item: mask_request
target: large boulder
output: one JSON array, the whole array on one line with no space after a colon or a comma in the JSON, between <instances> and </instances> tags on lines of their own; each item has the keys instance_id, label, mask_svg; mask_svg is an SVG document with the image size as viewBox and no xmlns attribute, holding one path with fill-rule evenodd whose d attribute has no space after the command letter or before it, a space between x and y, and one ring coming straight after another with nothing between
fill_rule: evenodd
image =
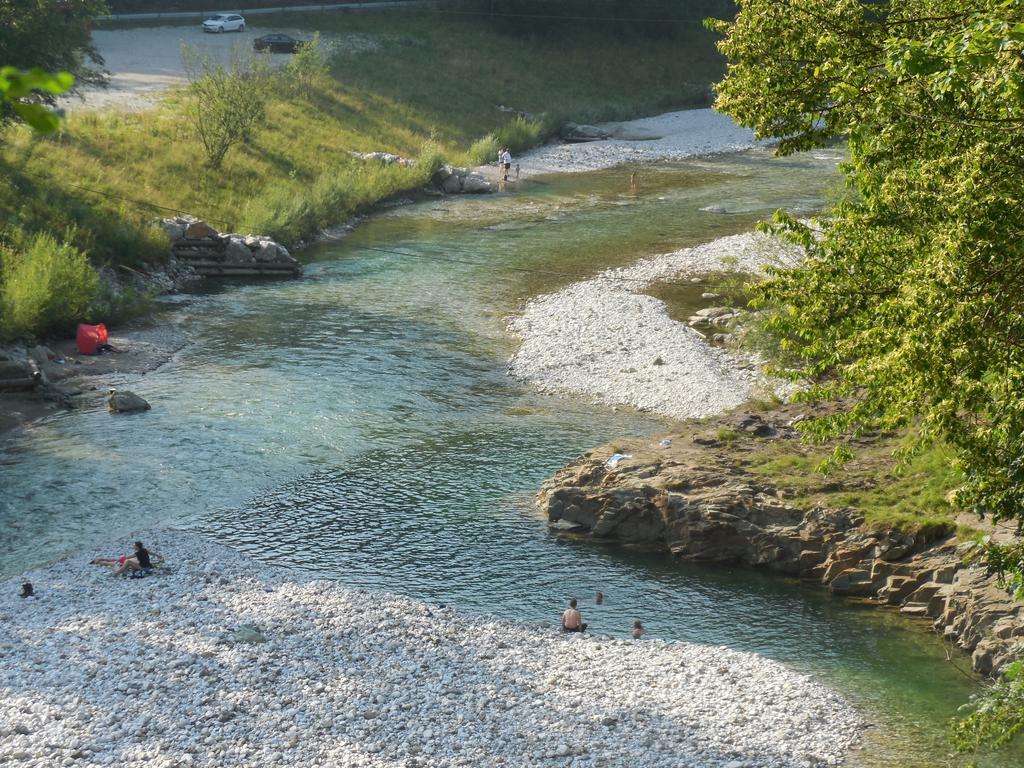
<instances>
[{"instance_id":1,"label":"large boulder","mask_svg":"<svg viewBox=\"0 0 1024 768\"><path fill-rule=\"evenodd\" d=\"M432 184L447 194L469 193L476 194L493 192L492 186L483 175L467 169L445 165L436 171L432 178Z\"/></svg>"},{"instance_id":2,"label":"large boulder","mask_svg":"<svg viewBox=\"0 0 1024 768\"><path fill-rule=\"evenodd\" d=\"M129 391L119 391L111 389L108 401L108 407L111 413L127 413L147 411L151 408L150 404L141 397Z\"/></svg>"},{"instance_id":3,"label":"large boulder","mask_svg":"<svg viewBox=\"0 0 1024 768\"><path fill-rule=\"evenodd\" d=\"M610 138L609 133L593 125L579 124L571 122L566 122L560 128L559 135L562 140L568 142L587 142L603 140Z\"/></svg>"},{"instance_id":4,"label":"large boulder","mask_svg":"<svg viewBox=\"0 0 1024 768\"><path fill-rule=\"evenodd\" d=\"M470 172L462 179L462 191L466 193L477 194L488 193L492 191L492 186L480 173Z\"/></svg>"},{"instance_id":5,"label":"large boulder","mask_svg":"<svg viewBox=\"0 0 1024 768\"><path fill-rule=\"evenodd\" d=\"M451 194L459 194L462 190L462 180L457 173L452 173L446 177L441 185L441 189L446 193Z\"/></svg>"}]
</instances>

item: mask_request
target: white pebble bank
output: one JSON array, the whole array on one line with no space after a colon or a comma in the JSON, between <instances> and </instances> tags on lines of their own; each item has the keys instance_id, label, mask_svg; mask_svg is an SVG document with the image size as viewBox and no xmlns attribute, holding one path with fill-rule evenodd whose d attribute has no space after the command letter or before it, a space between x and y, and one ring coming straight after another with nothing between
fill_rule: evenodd
<instances>
[{"instance_id":1,"label":"white pebble bank","mask_svg":"<svg viewBox=\"0 0 1024 768\"><path fill-rule=\"evenodd\" d=\"M580 172L608 168L623 164L635 164L677 160L703 155L747 149L766 142L756 142L751 131L736 124L727 116L709 109L696 109L672 112L652 117L622 122L602 123L597 126L612 136L607 140L579 143L551 144L532 150L517 158L525 175L561 172Z\"/></svg>"},{"instance_id":2,"label":"white pebble bank","mask_svg":"<svg viewBox=\"0 0 1024 768\"><path fill-rule=\"evenodd\" d=\"M23 576L34 583L38 598L17 598L18 579L0 584L0 763L22 766L357 766L700 766L705 768L838 765L862 727L856 714L839 695L776 662L727 649L652 640L627 641L561 634L553 628L473 617L399 597L349 589L266 567L187 533L161 532L142 535L151 550L166 556L174 571L138 580L114 579L106 569L85 564L95 555L116 552L89 552ZM226 640L241 625L253 625L268 641L254 645Z\"/></svg>"},{"instance_id":3,"label":"white pebble bank","mask_svg":"<svg viewBox=\"0 0 1024 768\"><path fill-rule=\"evenodd\" d=\"M703 417L741 405L758 390L773 387L758 371L756 358L710 346L699 332L669 317L664 303L641 292L653 283L727 269L751 273L761 272L767 264L798 259L799 250L767 235L749 233L722 238L699 246L644 260L627 268L611 269L554 293L531 300L508 327L523 342L509 364L510 374L545 391L583 394L609 404L622 404L676 418Z\"/></svg>"}]
</instances>

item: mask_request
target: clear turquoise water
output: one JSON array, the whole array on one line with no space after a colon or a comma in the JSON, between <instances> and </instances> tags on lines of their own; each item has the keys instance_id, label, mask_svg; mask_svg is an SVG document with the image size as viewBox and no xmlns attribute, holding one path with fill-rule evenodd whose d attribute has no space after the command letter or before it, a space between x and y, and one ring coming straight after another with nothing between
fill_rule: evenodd
<instances>
[{"instance_id":1,"label":"clear turquoise water","mask_svg":"<svg viewBox=\"0 0 1024 768\"><path fill-rule=\"evenodd\" d=\"M377 215L345 240L308 251L306 277L294 282L245 285L169 303L163 319L187 330L192 343L160 370L122 382L154 403L151 413L116 419L100 409L61 414L7 440L0 455L0 574L9 575L89 541L157 523L199 530L267 562L474 611L528 619L553 619L568 596L579 595L586 618L597 631L624 636L635 618L641 618L653 636L735 647L771 656L827 680L860 704L875 723L851 766L956 766L945 745L945 722L976 686L947 660L942 643L921 626L884 611L833 598L819 590L744 569L693 567L667 558L562 542L550 534L531 506L538 485L579 452L623 436L652 435L672 429L668 421L535 393L505 376L505 361L514 348L503 322L524 299L610 265L746 229L779 206L806 212L821 206L835 184L836 151L779 161L757 151L642 169L640 191L629 193L629 169L542 179L504 195L416 204ZM996 767L1021 765L1019 754L983 762ZM589 597L599 589L608 597L600 608Z\"/></svg>"}]
</instances>

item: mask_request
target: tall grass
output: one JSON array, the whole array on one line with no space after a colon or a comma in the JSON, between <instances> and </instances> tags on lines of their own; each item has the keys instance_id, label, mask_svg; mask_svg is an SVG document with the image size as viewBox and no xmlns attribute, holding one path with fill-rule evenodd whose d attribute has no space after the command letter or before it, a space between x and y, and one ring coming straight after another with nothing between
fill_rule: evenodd
<instances>
[{"instance_id":1,"label":"tall grass","mask_svg":"<svg viewBox=\"0 0 1024 768\"><path fill-rule=\"evenodd\" d=\"M527 119L519 115L516 118L483 137L472 144L467 154L468 163L479 165L496 162L499 151L503 148L507 148L514 154L535 146L544 139L548 128L543 121Z\"/></svg>"}]
</instances>

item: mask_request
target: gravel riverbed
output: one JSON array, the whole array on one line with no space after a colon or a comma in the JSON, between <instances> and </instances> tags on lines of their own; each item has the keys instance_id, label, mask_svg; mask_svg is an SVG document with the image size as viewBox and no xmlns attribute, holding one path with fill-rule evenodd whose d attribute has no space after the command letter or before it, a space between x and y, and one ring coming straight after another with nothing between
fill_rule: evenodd
<instances>
[{"instance_id":1,"label":"gravel riverbed","mask_svg":"<svg viewBox=\"0 0 1024 768\"><path fill-rule=\"evenodd\" d=\"M727 116L709 109L691 109L666 113L652 117L620 122L601 123L596 126L611 136L605 140L577 143L554 143L530 150L517 159L524 177L547 173L592 171L621 165L683 160L694 156L744 150L767 142L757 142L750 130L739 126Z\"/></svg>"},{"instance_id":2,"label":"gravel riverbed","mask_svg":"<svg viewBox=\"0 0 1024 768\"><path fill-rule=\"evenodd\" d=\"M169 573L136 580L112 577L107 569L86 564L94 556L129 549L127 540L102 550L91 550L0 585L0 762L32 767L109 765L204 766L699 766L706 768L838 766L863 726L858 714L837 694L776 662L728 649L654 640L626 641L597 636L562 635L554 627L463 615L451 609L345 587L262 565L191 534L164 531L141 534L149 548L167 558ZM33 581L38 597L22 599L16 593L23 578ZM563 596L552 596L555 617Z\"/></svg>"},{"instance_id":3,"label":"gravel riverbed","mask_svg":"<svg viewBox=\"0 0 1024 768\"><path fill-rule=\"evenodd\" d=\"M762 390L765 395L779 387L759 373L756 358L710 345L700 333L670 317L663 302L642 292L653 283L666 280L684 280L692 276L726 269L750 273L761 272L767 264L792 261L800 255L795 248L767 235L749 233L721 238L699 246L640 261L630 267L607 270L594 277L529 301L520 316L510 319L508 329L522 340L521 346L509 363L510 374L545 391L581 394L609 404L622 404L680 419L708 416L737 406Z\"/></svg>"}]
</instances>

